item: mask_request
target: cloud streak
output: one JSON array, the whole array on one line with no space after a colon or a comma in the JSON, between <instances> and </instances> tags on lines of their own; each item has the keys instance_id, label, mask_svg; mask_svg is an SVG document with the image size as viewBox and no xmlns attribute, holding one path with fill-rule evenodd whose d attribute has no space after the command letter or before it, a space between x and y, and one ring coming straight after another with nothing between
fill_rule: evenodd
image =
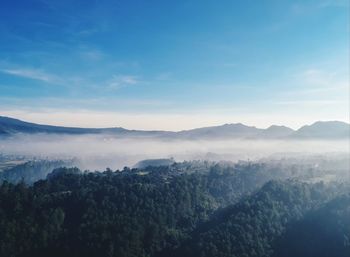
<instances>
[{"instance_id":1,"label":"cloud streak","mask_svg":"<svg viewBox=\"0 0 350 257\"><path fill-rule=\"evenodd\" d=\"M108 79L107 75L98 82L94 77L84 76L68 76L70 75L61 76L39 69L22 67L16 68L0 68L1 73L17 77L43 82L47 84L58 85L67 87L67 89L78 90L76 89L88 88L98 90L103 90L100 92L112 91L119 90L119 89L138 84L142 82L138 77L134 75L114 74ZM98 51L87 51L80 54L85 58L91 60L98 60L102 58L103 54Z\"/></svg>"},{"instance_id":2,"label":"cloud streak","mask_svg":"<svg viewBox=\"0 0 350 257\"><path fill-rule=\"evenodd\" d=\"M107 82L107 89L110 90L114 90L129 86L138 84L140 82L136 76L128 75L113 75L112 79Z\"/></svg>"},{"instance_id":3,"label":"cloud streak","mask_svg":"<svg viewBox=\"0 0 350 257\"><path fill-rule=\"evenodd\" d=\"M20 68L18 69L1 69L0 71L3 73L19 77L21 77L36 80L37 80L49 83L57 83L59 80L57 76L47 73L44 71L36 69L30 69Z\"/></svg>"},{"instance_id":4,"label":"cloud streak","mask_svg":"<svg viewBox=\"0 0 350 257\"><path fill-rule=\"evenodd\" d=\"M310 85L321 86L327 86L335 83L337 78L336 75L338 75L334 72L326 72L322 70L318 69L306 69L301 75L301 79L306 83Z\"/></svg>"}]
</instances>

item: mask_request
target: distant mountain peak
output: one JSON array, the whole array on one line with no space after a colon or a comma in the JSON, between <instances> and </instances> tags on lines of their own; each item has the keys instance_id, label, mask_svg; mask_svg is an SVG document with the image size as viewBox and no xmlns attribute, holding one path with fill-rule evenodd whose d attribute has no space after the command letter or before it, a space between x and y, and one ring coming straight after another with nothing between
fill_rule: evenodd
<instances>
[{"instance_id":1,"label":"distant mountain peak","mask_svg":"<svg viewBox=\"0 0 350 257\"><path fill-rule=\"evenodd\" d=\"M280 128L292 130L292 129L286 126L282 125L272 125L270 126L266 129L276 129Z\"/></svg>"},{"instance_id":2,"label":"distant mountain peak","mask_svg":"<svg viewBox=\"0 0 350 257\"><path fill-rule=\"evenodd\" d=\"M350 137L350 124L340 121L317 121L310 125L306 125L302 127L295 132L294 137L307 138L313 137L314 138L323 138L327 139L332 138L345 138Z\"/></svg>"},{"instance_id":3,"label":"distant mountain peak","mask_svg":"<svg viewBox=\"0 0 350 257\"><path fill-rule=\"evenodd\" d=\"M271 138L281 138L290 136L294 131L294 130L288 127L281 125L272 125L266 129L262 131L262 136Z\"/></svg>"},{"instance_id":4,"label":"distant mountain peak","mask_svg":"<svg viewBox=\"0 0 350 257\"><path fill-rule=\"evenodd\" d=\"M241 123L227 123L223 125L199 128L177 132L165 131L152 131L128 130L120 127L106 128L89 128L65 127L37 124L23 121L8 117L0 116L0 136L9 136L20 133L25 134L43 133L58 134L70 134L74 135L85 134L107 134L119 136L138 137L146 137L151 138L155 137L181 139L191 140L198 139L233 139L237 138L244 139L280 139L287 138L310 139L314 138L321 139L329 139L350 138L350 124L339 121L318 121L310 125L305 125L296 131L288 127L281 125L272 125L266 129L262 129L252 126L248 126Z\"/></svg>"},{"instance_id":5,"label":"distant mountain peak","mask_svg":"<svg viewBox=\"0 0 350 257\"><path fill-rule=\"evenodd\" d=\"M349 124L345 122L341 121L334 120L330 121L317 121L310 125L305 125L308 126L325 126L323 125L330 126L336 126L340 125L341 126L346 125L348 126Z\"/></svg>"}]
</instances>

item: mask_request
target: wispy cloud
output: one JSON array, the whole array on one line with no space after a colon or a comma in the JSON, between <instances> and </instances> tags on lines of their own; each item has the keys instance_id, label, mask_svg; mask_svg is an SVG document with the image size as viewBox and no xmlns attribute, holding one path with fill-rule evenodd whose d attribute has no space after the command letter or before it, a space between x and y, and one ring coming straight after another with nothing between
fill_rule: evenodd
<instances>
[{"instance_id":1,"label":"wispy cloud","mask_svg":"<svg viewBox=\"0 0 350 257\"><path fill-rule=\"evenodd\" d=\"M319 7L323 8L330 7L347 7L348 9L349 5L349 1L347 0L325 0L320 2Z\"/></svg>"},{"instance_id":2,"label":"wispy cloud","mask_svg":"<svg viewBox=\"0 0 350 257\"><path fill-rule=\"evenodd\" d=\"M314 68L310 68L301 72L295 76L297 80L297 82L305 87L308 87L308 89L318 89L322 91L326 90L337 89L344 89L344 87L347 87L347 77L344 77L344 74L342 74L336 71L330 70L332 71L328 71L321 69Z\"/></svg>"},{"instance_id":3,"label":"wispy cloud","mask_svg":"<svg viewBox=\"0 0 350 257\"><path fill-rule=\"evenodd\" d=\"M52 74L46 73L45 71L34 69L26 69L20 68L18 69L0 69L1 72L4 73L15 76L31 79L37 80L49 83L57 83L59 80L60 79L56 76Z\"/></svg>"},{"instance_id":4,"label":"wispy cloud","mask_svg":"<svg viewBox=\"0 0 350 257\"><path fill-rule=\"evenodd\" d=\"M131 98L113 97L113 102L111 104L111 98L105 97L72 98L67 98L63 99L59 97L40 97L33 99L26 99L15 97L0 97L0 110L12 109L15 107L20 110L21 109L29 110L46 109L53 109L57 108L64 110L71 108L83 109L90 110L107 110L114 111L123 109L124 110L132 111L138 108L140 108L145 111L146 110L160 109L169 108L175 106L174 102L167 101L159 99L151 98L153 99L147 98L141 99L135 98ZM113 103L117 102L122 106L116 106Z\"/></svg>"},{"instance_id":5,"label":"wispy cloud","mask_svg":"<svg viewBox=\"0 0 350 257\"><path fill-rule=\"evenodd\" d=\"M163 72L161 73L160 73L155 76L155 80L158 81L168 81L170 78L171 80L171 78L173 74L170 72Z\"/></svg>"},{"instance_id":6,"label":"wispy cloud","mask_svg":"<svg viewBox=\"0 0 350 257\"><path fill-rule=\"evenodd\" d=\"M349 8L349 1L347 0L319 0L317 1L310 1L298 2L291 5L291 9L290 10L292 14L297 15L306 15L317 10L325 8L335 8L333 7L340 8Z\"/></svg>"},{"instance_id":7,"label":"wispy cloud","mask_svg":"<svg viewBox=\"0 0 350 257\"><path fill-rule=\"evenodd\" d=\"M343 84L345 85L330 86L324 87L317 87L301 89L290 91L283 92L285 93L285 95L293 96L298 95L310 95L315 96L315 94L320 94L325 95L323 94L328 94L332 93L333 94L338 92L342 92L346 93L348 89L349 89L347 85Z\"/></svg>"},{"instance_id":8,"label":"wispy cloud","mask_svg":"<svg viewBox=\"0 0 350 257\"><path fill-rule=\"evenodd\" d=\"M102 60L105 55L102 51L95 49L88 49L80 52L80 56L85 60L96 61Z\"/></svg>"},{"instance_id":9,"label":"wispy cloud","mask_svg":"<svg viewBox=\"0 0 350 257\"><path fill-rule=\"evenodd\" d=\"M140 80L138 76L132 75L117 74L111 75L106 74L102 77L85 75L77 74L73 76L70 74L60 75L40 69L33 68L21 67L13 65L8 65L0 67L0 73L7 74L13 76L44 82L51 85L63 86L64 87L71 92L78 92L83 89L92 89L101 90L98 92L105 93L109 91L113 91L130 86L146 82ZM103 53L99 51L88 51L83 53L85 58L92 60L102 58Z\"/></svg>"},{"instance_id":10,"label":"wispy cloud","mask_svg":"<svg viewBox=\"0 0 350 257\"><path fill-rule=\"evenodd\" d=\"M344 100L344 96L347 96L349 91L347 75L340 70L335 71L334 69L330 70L321 69L317 68L308 68L298 72L294 75L290 77L290 89L286 90L281 93L282 98L287 97L288 101L283 101L278 104L298 104L300 100L306 98L308 102L312 105L321 104L332 104L341 100ZM298 101L289 101L290 97Z\"/></svg>"},{"instance_id":11,"label":"wispy cloud","mask_svg":"<svg viewBox=\"0 0 350 257\"><path fill-rule=\"evenodd\" d=\"M112 79L110 79L107 83L107 89L110 90L114 90L122 88L127 86L134 85L140 83L140 82L136 76L128 75L113 75Z\"/></svg>"},{"instance_id":12,"label":"wispy cloud","mask_svg":"<svg viewBox=\"0 0 350 257\"><path fill-rule=\"evenodd\" d=\"M327 72L317 69L308 69L301 73L300 75L302 80L304 80L307 84L312 85L320 86L324 85L328 85L334 80L336 73L332 72Z\"/></svg>"},{"instance_id":13,"label":"wispy cloud","mask_svg":"<svg viewBox=\"0 0 350 257\"><path fill-rule=\"evenodd\" d=\"M274 104L279 105L299 105L306 106L318 106L331 105L335 105L344 104L344 102L343 101L329 100L294 100L288 101L280 101L274 102Z\"/></svg>"}]
</instances>

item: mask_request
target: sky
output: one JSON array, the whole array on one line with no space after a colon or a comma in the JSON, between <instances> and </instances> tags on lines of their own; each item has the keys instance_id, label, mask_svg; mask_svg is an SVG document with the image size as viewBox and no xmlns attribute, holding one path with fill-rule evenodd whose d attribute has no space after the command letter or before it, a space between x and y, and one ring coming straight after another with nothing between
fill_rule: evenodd
<instances>
[{"instance_id":1,"label":"sky","mask_svg":"<svg viewBox=\"0 0 350 257\"><path fill-rule=\"evenodd\" d=\"M220 0L180 0L176 1L154 0L85 1L81 0L2 0L0 11L0 114L39 123L69 126L98 127L123 127L131 129L153 129L176 130L238 122L263 128L273 124L289 126L295 128L321 120L339 120L349 122L349 0Z\"/></svg>"}]
</instances>

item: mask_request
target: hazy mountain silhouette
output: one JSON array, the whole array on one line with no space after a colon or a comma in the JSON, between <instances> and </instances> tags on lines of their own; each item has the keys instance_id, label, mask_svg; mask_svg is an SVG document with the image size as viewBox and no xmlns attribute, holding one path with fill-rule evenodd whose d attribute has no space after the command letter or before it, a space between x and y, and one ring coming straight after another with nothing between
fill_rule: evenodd
<instances>
[{"instance_id":1,"label":"hazy mountain silhouette","mask_svg":"<svg viewBox=\"0 0 350 257\"><path fill-rule=\"evenodd\" d=\"M265 137L266 138L281 138L290 136L294 132L295 132L294 130L288 127L284 126L281 126L273 125L262 131L261 136Z\"/></svg>"},{"instance_id":2,"label":"hazy mountain silhouette","mask_svg":"<svg viewBox=\"0 0 350 257\"><path fill-rule=\"evenodd\" d=\"M0 135L4 136L9 136L17 134L32 134L37 133L60 134L76 135L91 134L107 134L115 136L157 137L173 139L227 139L231 138L244 139L278 139L283 138L290 139L338 139L350 137L350 125L344 122L336 121L318 121L311 125L306 125L295 131L285 126L281 126L273 125L266 129L262 129L251 126L247 126L240 123L217 126L198 128L189 130L185 130L177 132L165 131L154 131L130 130L119 127L111 128L88 128L68 127L44 125L27 122L12 118L0 116Z\"/></svg>"},{"instance_id":3,"label":"hazy mountain silhouette","mask_svg":"<svg viewBox=\"0 0 350 257\"><path fill-rule=\"evenodd\" d=\"M103 134L126 135L143 135L145 136L150 135L154 136L168 133L164 131L152 131L132 130L128 130L120 127L108 128L87 128L71 127L55 126L38 124L22 121L18 119L7 117L0 116L0 135L2 131L4 134L11 135L19 133L26 134L42 133L57 134L93 134Z\"/></svg>"},{"instance_id":4,"label":"hazy mountain silhouette","mask_svg":"<svg viewBox=\"0 0 350 257\"><path fill-rule=\"evenodd\" d=\"M178 132L177 135L178 136L191 139L210 138L232 138L253 137L257 135L263 131L263 129L259 129L255 127L249 126L239 123L235 124L227 124L219 126L206 127L189 130L186 130Z\"/></svg>"},{"instance_id":5,"label":"hazy mountain silhouette","mask_svg":"<svg viewBox=\"0 0 350 257\"><path fill-rule=\"evenodd\" d=\"M350 125L344 122L336 121L320 121L316 122L311 125L306 125L302 127L293 134L293 137L302 138L313 138L328 139L335 138L333 139L339 138L343 138L350 137Z\"/></svg>"}]
</instances>

